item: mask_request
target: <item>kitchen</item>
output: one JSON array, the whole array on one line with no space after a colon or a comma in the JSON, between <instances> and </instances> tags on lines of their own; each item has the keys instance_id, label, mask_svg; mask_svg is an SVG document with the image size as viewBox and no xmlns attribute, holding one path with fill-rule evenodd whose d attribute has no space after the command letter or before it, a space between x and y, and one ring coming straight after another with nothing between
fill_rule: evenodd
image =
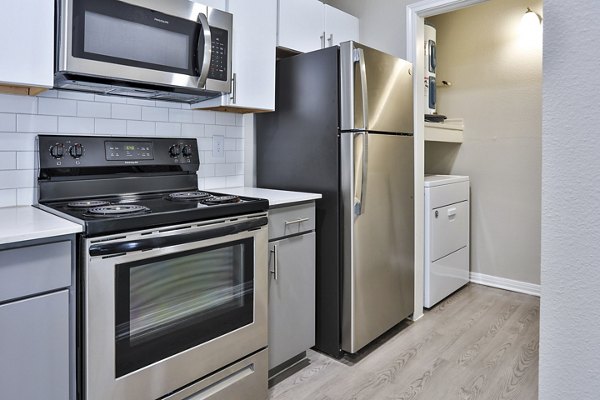
<instances>
[{"instance_id":1,"label":"kitchen","mask_svg":"<svg viewBox=\"0 0 600 400\"><path fill-rule=\"evenodd\" d=\"M589 285L597 276L592 261L596 251L593 240L598 237L593 224L584 223L577 232L570 230L570 221L590 221L589 209L593 209L593 196L580 196L577 202L566 207L555 207L581 191L582 184L577 173L587 166L596 164L592 157L597 141L587 137L595 117L580 118L567 111L581 110L595 96L580 98L573 83L562 83L562 76L570 76L587 81L597 79L593 73L583 74L588 65L593 65L597 55L577 56L584 46L577 39L586 21L593 21L597 8L590 1L588 9L579 5L565 13L557 3L548 0L544 5L545 48L544 53L544 105L555 112L544 111L544 159L546 154L552 159L572 160L574 164L544 161L543 204L542 225L542 282L540 398L550 398L560 392L581 397L598 391L594 389L594 342L586 341L591 348L582 349L579 343L586 343L585 334L594 331L595 312L589 299L596 299L594 291ZM183 137L198 137L198 145L202 148L204 160L199 171L199 186L205 189L248 184L244 179L244 170L251 167L243 161L251 156L251 144L245 128L251 125L251 117L217 111L191 111L176 103L154 103L154 107L114 97L105 103L103 96L92 97L84 93L61 91L48 91L37 97L1 96L3 162L1 201L6 206L31 204L35 198L34 146L36 133L162 136L173 134ZM392 39L402 47L407 33L401 23L386 24L378 23L379 35L383 39L380 48L387 50L384 42ZM42 65L43 52L30 51L31 61L8 67L10 59L5 57L2 67L10 69L11 73L27 74L27 69ZM403 22L407 4L381 2L385 11L398 21ZM565 374L562 364L564 357L569 357L569 374L576 383L564 388L555 386L562 381L551 374ZM225 157L214 157L211 137L222 137ZM569 248L577 249L577 276L564 270L564 265L576 266L571 258L564 258L573 253ZM31 32L21 23L22 18L6 18L17 26L8 25L12 32ZM565 123L569 128L569 146L565 146L565 136L560 133ZM565 55L579 61L573 65L559 62ZM36 11L48 16L50 11L36 8L28 14L27 22ZM361 26L361 39L373 34ZM597 38L595 27L584 37ZM37 42L38 38L47 39L47 35L36 35L37 46L46 47ZM574 357L562 353L566 348L574 352ZM555 102L565 97L569 99L568 104ZM580 315L590 316L590 321L579 320ZM404 51L396 51L397 56L405 56ZM556 217L565 222L557 226ZM569 331L565 335L565 318ZM16 54L14 49L3 54ZM572 142L580 134L581 141ZM578 374L579 368L587 372ZM553 115L561 115L560 121ZM564 21L574 22L567 26Z\"/></svg>"}]
</instances>

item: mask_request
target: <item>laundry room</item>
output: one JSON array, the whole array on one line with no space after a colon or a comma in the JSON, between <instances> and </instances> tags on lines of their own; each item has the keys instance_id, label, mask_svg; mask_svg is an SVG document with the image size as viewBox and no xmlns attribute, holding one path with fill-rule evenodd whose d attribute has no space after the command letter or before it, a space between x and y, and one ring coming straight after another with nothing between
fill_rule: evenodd
<instances>
[{"instance_id":1,"label":"laundry room","mask_svg":"<svg viewBox=\"0 0 600 400\"><path fill-rule=\"evenodd\" d=\"M542 91L542 51L541 28L542 0L527 2L531 16L521 0L492 0L477 5L425 19L425 33L432 31L435 45L434 102L429 95L431 88L426 88L425 111L440 118L447 117L446 122L425 122L425 173L468 176L470 181L470 281L539 295L540 271ZM431 72L426 67L425 78Z\"/></svg>"}]
</instances>

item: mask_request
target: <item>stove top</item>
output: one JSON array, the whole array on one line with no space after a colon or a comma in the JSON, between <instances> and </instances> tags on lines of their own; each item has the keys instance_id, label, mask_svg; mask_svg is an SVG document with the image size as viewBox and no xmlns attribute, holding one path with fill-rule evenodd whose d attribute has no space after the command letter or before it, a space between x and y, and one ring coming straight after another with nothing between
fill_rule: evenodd
<instances>
[{"instance_id":1,"label":"stove top","mask_svg":"<svg viewBox=\"0 0 600 400\"><path fill-rule=\"evenodd\" d=\"M193 191L189 192L179 192L113 196L86 200L53 201L40 203L40 207L83 225L85 234L90 236L172 224L191 222L258 212L268 211L268 200L235 196L219 193Z\"/></svg>"}]
</instances>

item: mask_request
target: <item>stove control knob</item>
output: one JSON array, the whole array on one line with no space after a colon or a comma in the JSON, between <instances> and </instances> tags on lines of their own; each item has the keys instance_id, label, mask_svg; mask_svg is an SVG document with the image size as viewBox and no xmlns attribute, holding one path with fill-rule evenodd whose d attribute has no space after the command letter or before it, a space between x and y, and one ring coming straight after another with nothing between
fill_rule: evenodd
<instances>
[{"instance_id":1,"label":"stove control knob","mask_svg":"<svg viewBox=\"0 0 600 400\"><path fill-rule=\"evenodd\" d=\"M176 144L170 147L169 152L170 157L174 158L179 156L181 153L181 149L180 145Z\"/></svg>"},{"instance_id":2,"label":"stove control knob","mask_svg":"<svg viewBox=\"0 0 600 400\"><path fill-rule=\"evenodd\" d=\"M187 145L183 147L182 153L184 157L190 157L192 154L192 147L188 145Z\"/></svg>"},{"instance_id":3,"label":"stove control knob","mask_svg":"<svg viewBox=\"0 0 600 400\"><path fill-rule=\"evenodd\" d=\"M64 155L64 144L60 143L56 143L56 144L50 147L50 153L53 158L58 159L62 158Z\"/></svg>"},{"instance_id":4,"label":"stove control knob","mask_svg":"<svg viewBox=\"0 0 600 400\"><path fill-rule=\"evenodd\" d=\"M83 149L84 149L83 145L79 144L80 143L75 143L74 145L70 147L69 152L70 155L74 158L80 158L83 154Z\"/></svg>"}]
</instances>

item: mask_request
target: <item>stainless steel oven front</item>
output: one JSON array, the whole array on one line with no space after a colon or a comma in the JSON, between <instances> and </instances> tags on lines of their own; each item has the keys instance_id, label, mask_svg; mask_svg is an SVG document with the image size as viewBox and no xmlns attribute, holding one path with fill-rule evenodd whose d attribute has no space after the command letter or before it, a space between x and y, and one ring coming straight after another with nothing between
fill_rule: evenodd
<instances>
[{"instance_id":1,"label":"stainless steel oven front","mask_svg":"<svg viewBox=\"0 0 600 400\"><path fill-rule=\"evenodd\" d=\"M83 351L84 391L86 400L139 400L196 398L201 399L264 399L267 395L267 299L268 295L267 214L250 215L86 239L82 240L83 252Z\"/></svg>"}]
</instances>

